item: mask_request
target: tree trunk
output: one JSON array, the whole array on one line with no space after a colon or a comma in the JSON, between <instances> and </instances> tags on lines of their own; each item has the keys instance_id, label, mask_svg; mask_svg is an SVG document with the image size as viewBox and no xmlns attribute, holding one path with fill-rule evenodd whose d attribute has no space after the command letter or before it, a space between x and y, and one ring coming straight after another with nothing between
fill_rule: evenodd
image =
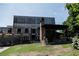
<instances>
[{"instance_id":1,"label":"tree trunk","mask_svg":"<svg viewBox=\"0 0 79 59\"><path fill-rule=\"evenodd\" d=\"M45 28L41 26L44 25L44 21L42 20L40 23L40 41L42 45L42 46L46 46L46 41L45 32Z\"/></svg>"}]
</instances>

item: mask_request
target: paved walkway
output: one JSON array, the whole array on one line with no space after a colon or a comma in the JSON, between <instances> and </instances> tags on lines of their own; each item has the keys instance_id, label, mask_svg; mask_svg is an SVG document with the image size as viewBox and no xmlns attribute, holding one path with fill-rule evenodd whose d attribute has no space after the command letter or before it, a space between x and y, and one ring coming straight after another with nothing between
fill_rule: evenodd
<instances>
[{"instance_id":1,"label":"paved walkway","mask_svg":"<svg viewBox=\"0 0 79 59\"><path fill-rule=\"evenodd\" d=\"M11 47L0 47L0 53L9 48Z\"/></svg>"}]
</instances>

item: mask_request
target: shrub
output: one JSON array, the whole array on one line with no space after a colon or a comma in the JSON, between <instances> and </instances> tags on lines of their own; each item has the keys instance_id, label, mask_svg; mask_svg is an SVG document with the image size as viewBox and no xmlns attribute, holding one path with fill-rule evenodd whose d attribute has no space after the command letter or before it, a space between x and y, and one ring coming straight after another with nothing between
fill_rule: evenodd
<instances>
[{"instance_id":1,"label":"shrub","mask_svg":"<svg viewBox=\"0 0 79 59\"><path fill-rule=\"evenodd\" d=\"M17 44L21 44L30 43L30 40L26 37L28 36L17 35L13 36L11 35L3 35L0 39L0 46L9 46Z\"/></svg>"},{"instance_id":2,"label":"shrub","mask_svg":"<svg viewBox=\"0 0 79 59\"><path fill-rule=\"evenodd\" d=\"M79 51L79 37L77 36L76 35L73 39L73 41L72 45L74 49L78 49Z\"/></svg>"}]
</instances>

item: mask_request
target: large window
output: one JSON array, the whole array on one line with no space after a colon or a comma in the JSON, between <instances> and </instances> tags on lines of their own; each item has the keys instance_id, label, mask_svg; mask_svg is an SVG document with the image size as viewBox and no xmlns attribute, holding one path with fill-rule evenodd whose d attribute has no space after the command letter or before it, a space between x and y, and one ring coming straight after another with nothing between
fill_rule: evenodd
<instances>
[{"instance_id":1,"label":"large window","mask_svg":"<svg viewBox=\"0 0 79 59\"><path fill-rule=\"evenodd\" d=\"M8 33L12 33L12 28L8 28Z\"/></svg>"},{"instance_id":2,"label":"large window","mask_svg":"<svg viewBox=\"0 0 79 59\"><path fill-rule=\"evenodd\" d=\"M37 38L35 37L37 36L33 35L31 36L33 41Z\"/></svg>"},{"instance_id":3,"label":"large window","mask_svg":"<svg viewBox=\"0 0 79 59\"><path fill-rule=\"evenodd\" d=\"M14 16L14 23L17 23L17 18L18 17Z\"/></svg>"},{"instance_id":4,"label":"large window","mask_svg":"<svg viewBox=\"0 0 79 59\"><path fill-rule=\"evenodd\" d=\"M28 33L29 32L28 28L25 28L25 33Z\"/></svg>"},{"instance_id":5,"label":"large window","mask_svg":"<svg viewBox=\"0 0 79 59\"><path fill-rule=\"evenodd\" d=\"M45 24L55 24L55 22L54 18L45 18Z\"/></svg>"},{"instance_id":6,"label":"large window","mask_svg":"<svg viewBox=\"0 0 79 59\"><path fill-rule=\"evenodd\" d=\"M39 24L40 24L40 22L41 18L36 18L36 23Z\"/></svg>"},{"instance_id":7,"label":"large window","mask_svg":"<svg viewBox=\"0 0 79 59\"><path fill-rule=\"evenodd\" d=\"M21 28L18 28L17 31L18 34L22 33L21 32Z\"/></svg>"},{"instance_id":8,"label":"large window","mask_svg":"<svg viewBox=\"0 0 79 59\"><path fill-rule=\"evenodd\" d=\"M25 24L40 24L40 20L43 19L44 19L46 24L55 24L55 19L51 17L36 17L24 16L14 16L14 23L18 23Z\"/></svg>"},{"instance_id":9,"label":"large window","mask_svg":"<svg viewBox=\"0 0 79 59\"><path fill-rule=\"evenodd\" d=\"M35 18L31 17L26 17L25 19L25 23L30 24L35 24Z\"/></svg>"},{"instance_id":10,"label":"large window","mask_svg":"<svg viewBox=\"0 0 79 59\"><path fill-rule=\"evenodd\" d=\"M36 33L36 29L31 29L31 33Z\"/></svg>"},{"instance_id":11,"label":"large window","mask_svg":"<svg viewBox=\"0 0 79 59\"><path fill-rule=\"evenodd\" d=\"M25 18L23 17L18 16L14 16L14 23L25 23Z\"/></svg>"}]
</instances>

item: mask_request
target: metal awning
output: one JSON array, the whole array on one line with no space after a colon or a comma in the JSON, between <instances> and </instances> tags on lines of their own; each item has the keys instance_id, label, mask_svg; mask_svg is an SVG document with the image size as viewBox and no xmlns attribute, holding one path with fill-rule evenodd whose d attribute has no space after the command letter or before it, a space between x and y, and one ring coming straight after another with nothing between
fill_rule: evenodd
<instances>
[{"instance_id":1,"label":"metal awning","mask_svg":"<svg viewBox=\"0 0 79 59\"><path fill-rule=\"evenodd\" d=\"M61 30L67 29L69 27L66 25L55 25L49 24L45 24L41 26L47 28L45 29L50 29Z\"/></svg>"}]
</instances>

